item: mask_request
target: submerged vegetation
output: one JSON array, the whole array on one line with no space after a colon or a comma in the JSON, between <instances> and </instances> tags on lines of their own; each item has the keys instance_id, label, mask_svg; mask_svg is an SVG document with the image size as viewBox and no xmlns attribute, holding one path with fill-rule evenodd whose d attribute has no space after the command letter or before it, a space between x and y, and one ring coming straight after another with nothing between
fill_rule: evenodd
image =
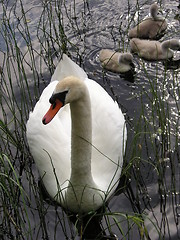
<instances>
[{"instance_id":1,"label":"submerged vegetation","mask_svg":"<svg viewBox=\"0 0 180 240\"><path fill-rule=\"evenodd\" d=\"M140 9L149 8L149 1L127 1L127 6L117 5L124 8L121 13L113 7L114 14L109 13L109 3L91 3L87 0L81 1L51 1L41 0L30 3L24 0L9 1L4 0L0 2L0 132L0 239L76 239L77 232L64 211L60 207L44 200L38 181L39 177L37 169L30 154L26 140L26 123L29 114L39 97L42 91L49 82L57 63L64 51L86 70L90 78L95 79L104 87L121 106L126 118L128 130L128 137L127 146L119 189L119 193L110 202L103 215L102 226L107 233L112 231L121 239L145 239L163 239L174 236L180 237L180 130L180 104L179 100L180 92L180 73L178 61L174 61L175 65L159 62L147 62L135 56L134 61L136 69L136 73L133 77L134 82L130 82L117 74L106 72L101 68L98 60L98 53L101 48L112 48L124 51L129 50L129 43L127 35L129 28L133 26L136 15L139 22L141 18ZM176 11L175 6L173 10L164 14L173 21L163 40L172 37L180 38L180 33L176 31L176 20L172 19ZM167 9L158 1L163 10ZM151 235L153 230L157 231L155 235Z\"/></svg>"}]
</instances>

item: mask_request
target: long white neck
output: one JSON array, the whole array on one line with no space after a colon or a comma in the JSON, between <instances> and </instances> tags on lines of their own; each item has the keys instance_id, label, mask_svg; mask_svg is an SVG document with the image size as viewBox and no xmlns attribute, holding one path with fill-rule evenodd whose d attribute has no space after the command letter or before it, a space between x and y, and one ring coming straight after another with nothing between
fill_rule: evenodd
<instances>
[{"instance_id":1,"label":"long white neck","mask_svg":"<svg viewBox=\"0 0 180 240\"><path fill-rule=\"evenodd\" d=\"M71 94L68 101L68 94L66 101L70 102L71 118L72 123L71 126L71 172L68 187L62 190L62 197L60 200L62 205L66 208L74 212L87 212L97 208L102 205L106 195L96 184L93 178L91 169L92 141L92 128L91 105L89 92L85 84L79 80L75 79L71 77L66 84L70 84L71 88ZM61 81L61 86L63 83Z\"/></svg>"},{"instance_id":2,"label":"long white neck","mask_svg":"<svg viewBox=\"0 0 180 240\"><path fill-rule=\"evenodd\" d=\"M94 183L92 178L91 167L92 140L92 128L91 109L90 100L88 91L86 91L84 95L80 100L73 102L70 104L72 124L71 141L71 175L70 182L73 184L87 184L92 186Z\"/></svg>"}]
</instances>

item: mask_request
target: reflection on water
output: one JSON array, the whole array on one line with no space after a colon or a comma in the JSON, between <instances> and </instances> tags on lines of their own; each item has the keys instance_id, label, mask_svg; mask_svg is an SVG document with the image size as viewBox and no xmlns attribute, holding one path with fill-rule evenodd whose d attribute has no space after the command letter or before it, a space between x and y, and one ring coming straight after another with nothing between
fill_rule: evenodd
<instances>
[{"instance_id":1,"label":"reflection on water","mask_svg":"<svg viewBox=\"0 0 180 240\"><path fill-rule=\"evenodd\" d=\"M180 150L179 139L180 127L179 102L180 76L179 53L176 53L174 61L164 62L147 62L134 56L135 71L130 77L113 73L109 71L103 71L98 58L99 51L103 48L115 49L124 52L129 50L129 40L127 36L128 30L147 14L151 1L138 1L140 11L137 11L137 1L121 1L82 1L77 1L74 9L74 1L61 2L61 12L57 13L55 2L37 1L30 1L7 1L0 10L0 65L3 70L5 80L10 76L4 60L7 52L12 60L11 66L15 66L11 76L14 89L15 97L18 104L25 99L20 90L28 84L32 97L32 105L34 105L40 93L35 90L38 86L40 92L49 82L50 76L61 54L60 49L67 49L71 55L84 69L90 78L95 80L104 87L109 94L117 101L125 114L128 126L128 137L126 160L131 161L132 156L136 160L132 161L129 188L121 194L113 198L109 205L111 212L139 213L144 217L150 239L159 239L158 231L168 239L178 239L180 232L180 167L179 162ZM29 216L32 233L32 239L41 239L47 235L51 239L58 239L60 235L62 239L73 239L74 229L61 208L44 202L38 196L38 173L36 167L33 163L25 167L21 173L22 183L30 198L30 203L26 210ZM180 38L179 21L174 17L178 14L177 1L165 0L161 6L164 15L168 17L168 29L162 40L170 38ZM8 44L5 40L4 31L9 35L9 42L13 41L12 35L16 40L23 54L21 55L27 78L27 84L23 81L20 87L15 72L19 70L19 66L15 65L17 48L13 45L11 49L7 48ZM128 239L140 239L141 233L136 226L129 231L129 223L123 216L119 216L120 225L124 233L128 233ZM60 43L56 40L61 37L55 31L60 29L59 20L63 21L65 34L64 39ZM112 231L121 239L121 232L111 217ZM8 99L7 89L11 87L8 82L8 86L3 85L2 92L7 94L3 99ZM9 111L8 103L4 101L5 113ZM57 24L52 27L52 22L48 21L50 17ZM28 48L33 48L33 55L29 54ZM43 202L43 208L40 214L39 207ZM21 3L26 14L23 16ZM66 37L70 41L65 43ZM28 118L25 114L22 119ZM23 27L25 21L27 28ZM136 135L137 142L133 140ZM105 218L103 223L106 227ZM15 111L18 117L17 109Z\"/></svg>"}]
</instances>

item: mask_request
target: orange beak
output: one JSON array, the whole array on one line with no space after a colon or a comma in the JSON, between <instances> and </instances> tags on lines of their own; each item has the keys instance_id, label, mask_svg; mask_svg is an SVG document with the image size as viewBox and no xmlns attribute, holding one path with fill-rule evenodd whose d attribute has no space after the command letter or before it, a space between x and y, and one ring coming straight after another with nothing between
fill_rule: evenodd
<instances>
[{"instance_id":1,"label":"orange beak","mask_svg":"<svg viewBox=\"0 0 180 240\"><path fill-rule=\"evenodd\" d=\"M50 108L43 118L42 121L44 125L48 124L55 116L60 109L63 105L63 103L58 99L56 99L54 104L51 105Z\"/></svg>"}]
</instances>

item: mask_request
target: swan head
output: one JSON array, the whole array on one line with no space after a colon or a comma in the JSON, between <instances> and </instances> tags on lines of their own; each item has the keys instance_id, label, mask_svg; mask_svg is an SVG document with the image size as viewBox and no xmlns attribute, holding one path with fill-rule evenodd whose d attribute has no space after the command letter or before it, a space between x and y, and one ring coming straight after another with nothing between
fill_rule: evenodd
<instances>
[{"instance_id":1,"label":"swan head","mask_svg":"<svg viewBox=\"0 0 180 240\"><path fill-rule=\"evenodd\" d=\"M45 125L49 123L54 117L60 109L62 107L67 104L78 100L82 97L83 97L85 93L87 90L83 81L73 76L69 76L58 82L52 95L49 100L50 104L51 104L50 108L43 118L42 121Z\"/></svg>"}]
</instances>

